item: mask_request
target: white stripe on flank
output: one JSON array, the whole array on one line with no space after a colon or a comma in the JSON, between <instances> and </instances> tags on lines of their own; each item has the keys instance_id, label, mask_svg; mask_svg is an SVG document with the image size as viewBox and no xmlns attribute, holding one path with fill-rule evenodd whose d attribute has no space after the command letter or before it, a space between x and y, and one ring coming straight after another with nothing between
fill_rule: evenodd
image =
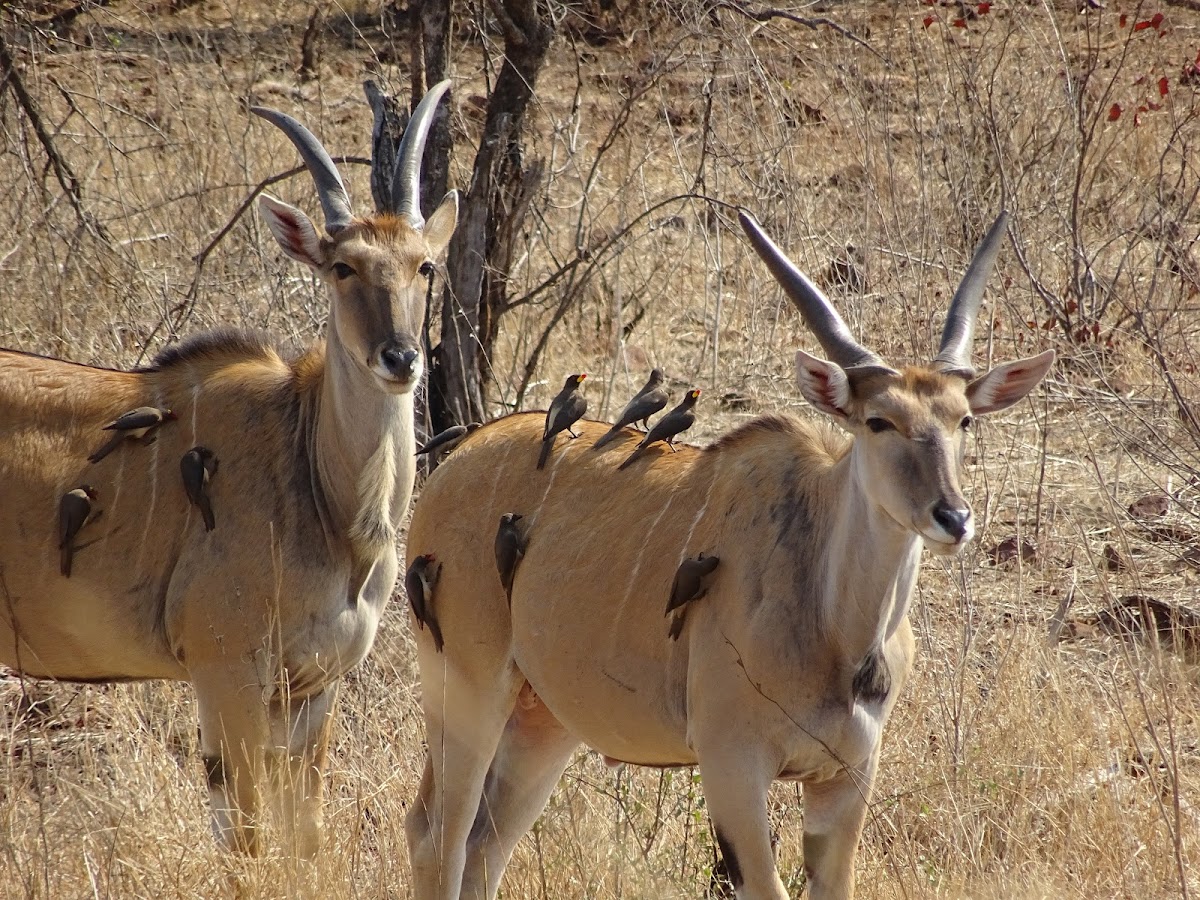
<instances>
[{"instance_id":1,"label":"white stripe on flank","mask_svg":"<svg viewBox=\"0 0 1200 900\"><path fill-rule=\"evenodd\" d=\"M718 461L714 463L712 477L703 503L691 523L680 549L679 563L689 556L689 546L694 533L710 504L712 494L716 486L720 457Z\"/></svg>"}]
</instances>

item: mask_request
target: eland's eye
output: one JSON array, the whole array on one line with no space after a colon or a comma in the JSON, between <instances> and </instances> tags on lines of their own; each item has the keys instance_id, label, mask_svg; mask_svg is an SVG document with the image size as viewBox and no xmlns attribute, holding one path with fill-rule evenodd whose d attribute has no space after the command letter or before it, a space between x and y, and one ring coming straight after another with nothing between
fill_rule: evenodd
<instances>
[{"instance_id":1,"label":"eland's eye","mask_svg":"<svg viewBox=\"0 0 1200 900\"><path fill-rule=\"evenodd\" d=\"M425 261L418 267L418 273L423 277L427 279L432 278L434 274L434 267L433 263L429 261Z\"/></svg>"},{"instance_id":2,"label":"eland's eye","mask_svg":"<svg viewBox=\"0 0 1200 900\"><path fill-rule=\"evenodd\" d=\"M968 415L963 418L959 426L965 431L970 430L973 424L973 418Z\"/></svg>"},{"instance_id":3,"label":"eland's eye","mask_svg":"<svg viewBox=\"0 0 1200 900\"><path fill-rule=\"evenodd\" d=\"M890 430L894 430L895 426L888 420L878 417L871 417L866 420L867 427L874 433L879 433Z\"/></svg>"},{"instance_id":4,"label":"eland's eye","mask_svg":"<svg viewBox=\"0 0 1200 900\"><path fill-rule=\"evenodd\" d=\"M343 280L356 274L354 269L350 266L343 262L337 262L333 264L332 269L335 275L339 280Z\"/></svg>"}]
</instances>

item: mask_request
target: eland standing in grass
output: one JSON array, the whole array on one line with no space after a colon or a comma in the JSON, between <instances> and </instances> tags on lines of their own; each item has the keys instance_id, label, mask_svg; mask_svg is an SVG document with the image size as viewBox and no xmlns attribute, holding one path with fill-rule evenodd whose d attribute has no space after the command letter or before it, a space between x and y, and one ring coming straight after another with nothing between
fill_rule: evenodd
<instances>
[{"instance_id":1,"label":"eland standing in grass","mask_svg":"<svg viewBox=\"0 0 1200 900\"><path fill-rule=\"evenodd\" d=\"M419 338L429 278L457 223L457 195L449 193L426 222L419 207L420 161L434 109L450 84L432 89L415 111L397 153L389 212L356 218L338 171L316 138L294 119L275 111L255 109L293 141L315 181L326 223L323 237L302 211L264 195L261 210L281 248L324 281L331 301L325 341L290 361L261 339L224 330L203 334L166 351L147 369L121 373L13 351L0 352L0 661L30 676L75 681L181 679L195 685L203 755L216 831L229 847L254 853L259 847L260 803L274 800L292 850L308 857L318 850L322 777L338 680L367 654L399 571L395 541L415 480L413 392L423 372ZM103 498L103 516L76 535L70 580L59 574L56 504L86 476ZM149 446L125 440L94 465L87 462L108 421L141 405L171 410L176 421ZM180 475L180 457L199 444L220 459L220 474L205 490L220 513L220 528L212 529L191 502Z\"/></svg>"},{"instance_id":2,"label":"eland standing in grass","mask_svg":"<svg viewBox=\"0 0 1200 900\"><path fill-rule=\"evenodd\" d=\"M970 361L972 334L986 279L1005 236L1005 216L990 229L953 300L939 351L931 364L894 369L856 342L830 303L746 214L743 228L826 352L827 360L800 351L795 362L800 392L848 435L776 414L753 420L703 450L686 446L617 472L617 454L587 452L589 441L567 443L554 468L537 473L533 453L542 438L541 415L513 415L480 428L432 475L417 504L408 539L409 559L435 553L442 569L432 603L445 641L441 651L426 631L416 631L428 747L425 771L407 825L416 900L494 898L513 848L535 821L576 748L584 743L613 760L659 767L699 765L709 815L739 899L785 900L772 854L767 796L777 778L804 784L804 856L809 888L814 900L852 897L855 855L880 754L881 733L911 668L915 645L907 617L923 546L942 556L958 553L974 534L973 512L960 490L961 459L973 417L1004 409L1024 397L1050 369L1053 351L976 375ZM690 604L678 641L662 625L663 606L681 562L702 554L720 558L702 603ZM510 602L487 551L501 513L524 514L525 555L514 577ZM581 433L595 440L607 426L584 421Z\"/></svg>"}]
</instances>

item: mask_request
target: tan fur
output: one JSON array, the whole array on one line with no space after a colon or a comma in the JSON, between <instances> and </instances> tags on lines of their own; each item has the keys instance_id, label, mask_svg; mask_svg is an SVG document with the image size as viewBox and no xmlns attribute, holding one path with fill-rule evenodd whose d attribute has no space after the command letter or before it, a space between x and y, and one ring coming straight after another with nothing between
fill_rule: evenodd
<instances>
[{"instance_id":1,"label":"tan fur","mask_svg":"<svg viewBox=\"0 0 1200 900\"><path fill-rule=\"evenodd\" d=\"M261 795L275 792L296 852L311 856L319 842L321 776L337 680L367 654L399 569L393 540L410 498L415 470L411 386L384 383L368 361L382 343L401 335L415 347L428 284L417 268L443 250L399 219L359 220L322 245L326 258L310 262L327 282L332 302L327 341L289 363L263 338L225 331L205 334L166 351L150 368L126 374L0 349L0 641L0 661L31 676L83 680L182 678L195 684L216 829L231 847L256 851ZM59 576L56 511L61 494L85 481L97 487L102 516L77 543L71 579ZM128 441L94 466L86 460L104 438L103 424L141 404L168 407L176 414L149 447ZM209 533L186 495L178 465L183 454L198 443L212 450L220 465L209 491L220 527ZM339 280L330 270L337 261L353 261L356 278Z\"/></svg>"},{"instance_id":2,"label":"tan fur","mask_svg":"<svg viewBox=\"0 0 1200 900\"><path fill-rule=\"evenodd\" d=\"M958 468L969 405L963 379L914 368L851 382L852 401L841 423L851 436L776 414L752 421L705 448L653 449L636 469L616 470L637 439L628 432L597 453L589 449L607 426L582 421L581 438L556 449L543 473L534 469L541 432L540 414L514 415L478 429L435 471L420 496L410 527L407 558L434 553L442 566L434 604L446 643L439 655L426 632L416 631L430 756L407 825L416 899L494 897L511 850L539 813L575 747L581 742L612 759L653 766L699 765L714 826L741 898L785 898L770 847L765 791L776 777L805 783L810 896L842 899L853 894L853 862L887 717L911 668L914 644L907 617L923 540L941 554L956 552L971 533L954 538L935 522L938 504L962 511ZM672 642L662 612L680 561L701 553L721 558L704 600L689 607L681 638ZM501 513L522 513L529 547L515 577L510 610L488 551ZM546 711L533 722L516 706L518 694L532 690ZM876 434L866 422L887 415L896 428Z\"/></svg>"}]
</instances>

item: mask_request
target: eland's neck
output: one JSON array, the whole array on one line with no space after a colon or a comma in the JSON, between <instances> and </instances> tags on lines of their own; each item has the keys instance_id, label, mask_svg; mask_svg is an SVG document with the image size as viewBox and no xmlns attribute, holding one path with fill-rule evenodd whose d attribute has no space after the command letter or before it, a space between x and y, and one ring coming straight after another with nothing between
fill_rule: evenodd
<instances>
[{"instance_id":1,"label":"eland's neck","mask_svg":"<svg viewBox=\"0 0 1200 900\"><path fill-rule=\"evenodd\" d=\"M918 537L895 521L871 499L857 465L856 451L852 449L831 473L840 483L835 494L840 500L831 506L823 594L820 602L822 623L847 657L857 659L879 645L894 632L907 612L919 567L921 543Z\"/></svg>"},{"instance_id":2,"label":"eland's neck","mask_svg":"<svg viewBox=\"0 0 1200 900\"><path fill-rule=\"evenodd\" d=\"M381 390L372 375L351 359L343 347L333 339L329 340L312 435L312 452L320 485L334 532L350 540L358 553L374 554L394 544L396 532L409 503L415 474L415 449L412 394L391 395Z\"/></svg>"}]
</instances>

